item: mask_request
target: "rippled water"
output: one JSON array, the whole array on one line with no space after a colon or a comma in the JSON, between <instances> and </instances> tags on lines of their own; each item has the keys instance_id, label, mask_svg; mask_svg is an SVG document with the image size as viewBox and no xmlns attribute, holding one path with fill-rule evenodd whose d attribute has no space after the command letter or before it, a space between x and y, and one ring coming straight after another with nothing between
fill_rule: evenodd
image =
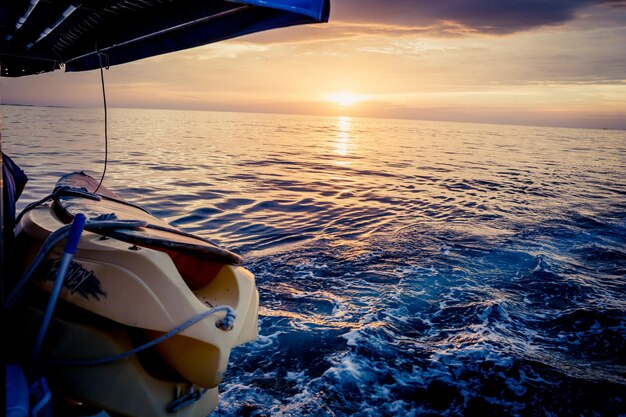
<instances>
[{"instance_id":1,"label":"rippled water","mask_svg":"<svg viewBox=\"0 0 626 417\"><path fill-rule=\"evenodd\" d=\"M224 113L111 109L107 186L183 229L208 237L243 255L256 276L261 298L259 340L235 349L215 416L417 416L425 415L618 416L626 412L626 132L388 120ZM21 206L50 191L58 175L76 169L100 175L103 160L102 111L3 106L3 147L32 177Z\"/></svg>"}]
</instances>

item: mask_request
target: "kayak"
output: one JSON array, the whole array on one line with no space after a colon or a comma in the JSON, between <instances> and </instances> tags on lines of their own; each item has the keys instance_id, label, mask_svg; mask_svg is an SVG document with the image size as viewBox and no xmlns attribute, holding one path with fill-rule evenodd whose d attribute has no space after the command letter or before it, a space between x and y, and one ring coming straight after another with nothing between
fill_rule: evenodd
<instances>
[{"instance_id":1,"label":"kayak","mask_svg":"<svg viewBox=\"0 0 626 417\"><path fill-rule=\"evenodd\" d=\"M24 257L19 263L26 267L35 261L50 236L71 221L80 212L87 220L61 290L58 305L41 352L40 361L56 397L66 398L117 413L136 416L208 415L217 405L217 387L225 374L231 348L257 338L258 318L258 296L253 275L240 265L242 258L206 239L177 230L140 207L127 202L84 173L71 173L60 179L48 200L28 207L18 221L16 243ZM62 251L58 245L49 251L26 288L20 302L11 311L15 339L12 348L15 356L28 351L43 315L46 298L52 290Z\"/></svg>"}]
</instances>

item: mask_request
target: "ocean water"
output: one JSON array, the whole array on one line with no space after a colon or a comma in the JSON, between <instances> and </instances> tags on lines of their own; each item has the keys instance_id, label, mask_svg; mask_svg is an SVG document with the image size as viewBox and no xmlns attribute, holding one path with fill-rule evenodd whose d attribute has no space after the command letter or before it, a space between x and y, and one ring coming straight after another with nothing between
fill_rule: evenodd
<instances>
[{"instance_id":1,"label":"ocean water","mask_svg":"<svg viewBox=\"0 0 626 417\"><path fill-rule=\"evenodd\" d=\"M105 185L129 200L142 205L179 228L207 237L244 256L245 266L255 273L261 301L258 341L234 349L215 416L626 416L626 132L434 122L183 111L110 109L109 161ZM2 146L32 178L19 207L50 192L58 175L80 169L99 177L104 160L102 110L2 106Z\"/></svg>"}]
</instances>

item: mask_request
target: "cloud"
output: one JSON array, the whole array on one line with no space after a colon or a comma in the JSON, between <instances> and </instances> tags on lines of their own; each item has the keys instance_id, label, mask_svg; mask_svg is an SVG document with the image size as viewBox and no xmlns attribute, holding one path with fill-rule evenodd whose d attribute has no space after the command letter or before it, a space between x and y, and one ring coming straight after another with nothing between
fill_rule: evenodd
<instances>
[{"instance_id":1,"label":"cloud","mask_svg":"<svg viewBox=\"0 0 626 417\"><path fill-rule=\"evenodd\" d=\"M331 19L349 22L386 24L413 27L425 27L433 25L459 25L468 32L491 34L509 34L543 26L559 24L574 19L579 11L589 6L601 4L608 6L621 8L626 7L626 0L464 0L449 0L443 1L421 0L336 0L333 4L333 9Z\"/></svg>"},{"instance_id":2,"label":"cloud","mask_svg":"<svg viewBox=\"0 0 626 417\"><path fill-rule=\"evenodd\" d=\"M245 37L245 42L269 45L299 45L309 49L311 45L354 40L365 37L396 38L450 38L473 37L477 35L504 35L523 32L542 27L584 22L578 25L577 30L592 30L611 27L617 28L626 26L626 0L438 0L334 0L330 24L306 25L256 33Z\"/></svg>"}]
</instances>

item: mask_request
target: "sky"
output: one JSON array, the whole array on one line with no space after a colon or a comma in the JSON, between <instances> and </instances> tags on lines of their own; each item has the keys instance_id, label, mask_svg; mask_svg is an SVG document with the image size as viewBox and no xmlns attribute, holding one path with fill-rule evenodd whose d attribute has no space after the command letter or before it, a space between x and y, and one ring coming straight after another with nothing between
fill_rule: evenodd
<instances>
[{"instance_id":1,"label":"sky","mask_svg":"<svg viewBox=\"0 0 626 417\"><path fill-rule=\"evenodd\" d=\"M108 105L112 107L158 108L354 116L573 127L626 129L626 0L331 0L330 23L274 30L110 68L105 73ZM51 74L0 80L1 103L88 107L101 106L100 72L68 73L58 71Z\"/></svg>"}]
</instances>

